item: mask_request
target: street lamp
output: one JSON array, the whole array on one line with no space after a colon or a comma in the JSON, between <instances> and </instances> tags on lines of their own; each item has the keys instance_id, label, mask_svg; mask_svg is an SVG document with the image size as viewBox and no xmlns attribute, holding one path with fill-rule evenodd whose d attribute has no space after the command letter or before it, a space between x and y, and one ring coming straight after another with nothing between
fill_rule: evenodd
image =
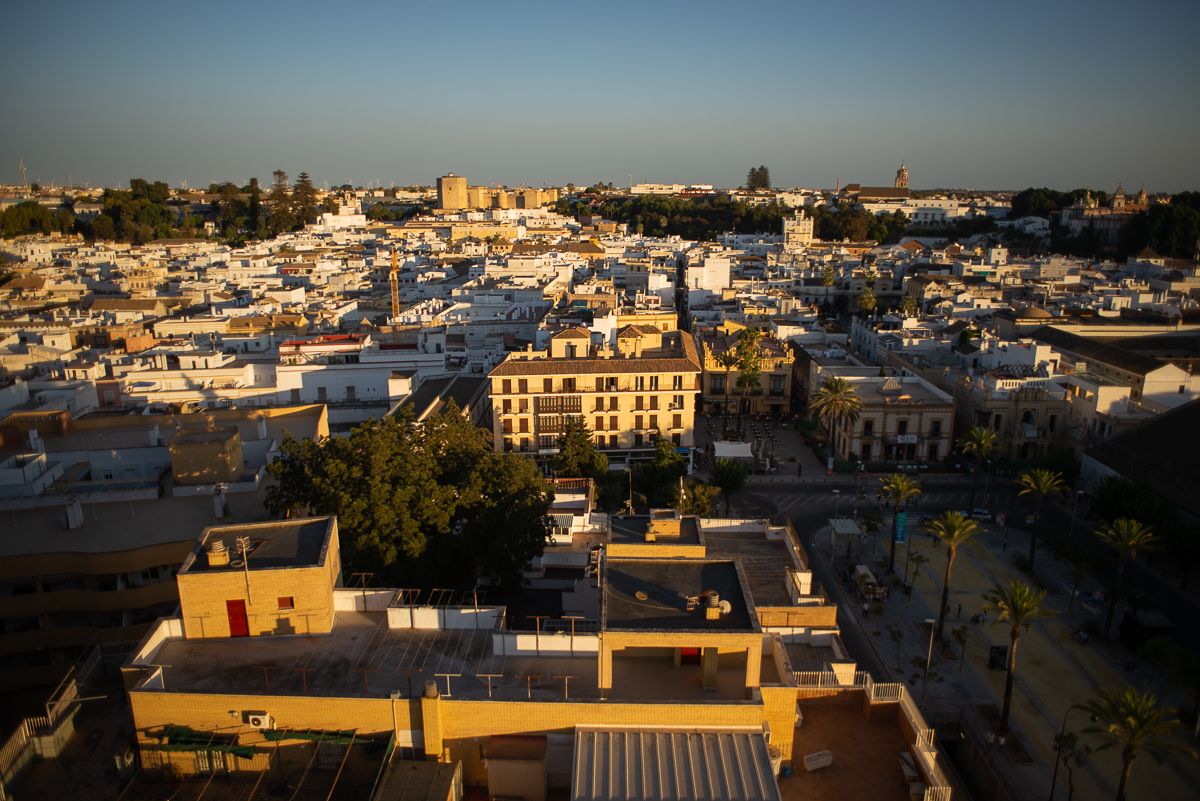
<instances>
[{"instance_id":1,"label":"street lamp","mask_svg":"<svg viewBox=\"0 0 1200 801\"><path fill-rule=\"evenodd\" d=\"M1072 704L1065 710L1062 723L1058 737L1056 752L1056 759L1048 801L1053 801L1055 795L1057 776L1061 762L1062 750L1062 745L1065 737L1067 724L1070 713L1074 710L1088 708L1084 705L1080 704Z\"/></svg>"},{"instance_id":2,"label":"street lamp","mask_svg":"<svg viewBox=\"0 0 1200 801\"><path fill-rule=\"evenodd\" d=\"M1069 614L1072 610L1074 601L1079 592L1080 559L1078 555L1073 553L1073 532L1077 517L1077 509L1080 498L1085 494L1085 490L1076 490L1073 500L1071 519L1068 531L1068 551L1074 558L1074 564L1072 586L1069 596L1067 611Z\"/></svg>"}]
</instances>

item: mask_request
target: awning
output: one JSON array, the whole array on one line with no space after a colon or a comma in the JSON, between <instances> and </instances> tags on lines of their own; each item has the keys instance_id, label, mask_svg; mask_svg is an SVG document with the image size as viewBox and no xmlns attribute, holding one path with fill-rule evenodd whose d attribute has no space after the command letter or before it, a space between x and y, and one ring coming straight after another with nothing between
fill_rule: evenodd
<instances>
[{"instance_id":1,"label":"awning","mask_svg":"<svg viewBox=\"0 0 1200 801\"><path fill-rule=\"evenodd\" d=\"M715 458L720 459L736 459L753 460L754 456L751 444L746 442L726 441L717 441L714 444Z\"/></svg>"},{"instance_id":2,"label":"awning","mask_svg":"<svg viewBox=\"0 0 1200 801\"><path fill-rule=\"evenodd\" d=\"M354 731L287 730L283 729L268 729L263 731L264 740L273 741L300 740L329 743L341 745L349 745L354 738Z\"/></svg>"}]
</instances>

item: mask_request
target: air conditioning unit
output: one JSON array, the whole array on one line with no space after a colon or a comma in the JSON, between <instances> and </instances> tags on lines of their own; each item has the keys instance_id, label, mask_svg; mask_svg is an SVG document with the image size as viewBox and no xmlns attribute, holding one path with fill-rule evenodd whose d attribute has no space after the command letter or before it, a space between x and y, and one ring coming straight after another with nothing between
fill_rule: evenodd
<instances>
[{"instance_id":1,"label":"air conditioning unit","mask_svg":"<svg viewBox=\"0 0 1200 801\"><path fill-rule=\"evenodd\" d=\"M244 723L254 728L261 729L272 729L274 724L273 718L265 712L242 712L242 718Z\"/></svg>"}]
</instances>

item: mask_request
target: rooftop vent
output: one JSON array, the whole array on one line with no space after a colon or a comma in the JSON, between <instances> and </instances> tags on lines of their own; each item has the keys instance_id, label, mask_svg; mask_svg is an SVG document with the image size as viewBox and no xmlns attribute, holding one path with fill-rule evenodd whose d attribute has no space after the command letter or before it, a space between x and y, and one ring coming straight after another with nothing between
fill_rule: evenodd
<instances>
[{"instance_id":1,"label":"rooftop vent","mask_svg":"<svg viewBox=\"0 0 1200 801\"><path fill-rule=\"evenodd\" d=\"M706 590L703 594L706 620L718 620L722 613L722 602L719 593L715 590Z\"/></svg>"},{"instance_id":2,"label":"rooftop vent","mask_svg":"<svg viewBox=\"0 0 1200 801\"><path fill-rule=\"evenodd\" d=\"M228 566L230 560L229 553L223 541L219 538L212 541L209 546L207 553L207 559L209 567L215 567Z\"/></svg>"}]
</instances>

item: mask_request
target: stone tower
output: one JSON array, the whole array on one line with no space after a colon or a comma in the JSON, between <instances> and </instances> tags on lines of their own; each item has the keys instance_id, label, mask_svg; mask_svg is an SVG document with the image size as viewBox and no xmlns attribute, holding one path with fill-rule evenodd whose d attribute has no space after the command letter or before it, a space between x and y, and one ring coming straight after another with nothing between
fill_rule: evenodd
<instances>
[{"instance_id":1,"label":"stone tower","mask_svg":"<svg viewBox=\"0 0 1200 801\"><path fill-rule=\"evenodd\" d=\"M896 173L895 182L895 188L900 189L907 189L909 185L909 174L907 168L903 162L902 162Z\"/></svg>"}]
</instances>

